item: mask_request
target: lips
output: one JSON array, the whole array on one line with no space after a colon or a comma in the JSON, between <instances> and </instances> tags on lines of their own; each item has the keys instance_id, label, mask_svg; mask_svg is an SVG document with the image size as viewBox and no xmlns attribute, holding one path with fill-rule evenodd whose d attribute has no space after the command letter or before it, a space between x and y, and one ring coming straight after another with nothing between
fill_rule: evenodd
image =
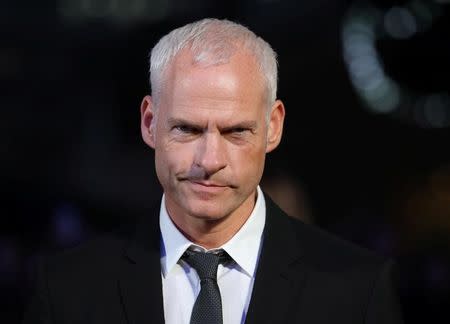
<instances>
[{"instance_id":1,"label":"lips","mask_svg":"<svg viewBox=\"0 0 450 324\"><path fill-rule=\"evenodd\" d=\"M222 192L226 189L228 188L228 186L221 184L211 182L207 181L189 180L188 182L193 191L198 193L201 194L218 194Z\"/></svg>"},{"instance_id":2,"label":"lips","mask_svg":"<svg viewBox=\"0 0 450 324\"><path fill-rule=\"evenodd\" d=\"M207 187L226 187L226 185L214 183L206 181L199 181L191 180L190 182L194 183L195 184Z\"/></svg>"}]
</instances>

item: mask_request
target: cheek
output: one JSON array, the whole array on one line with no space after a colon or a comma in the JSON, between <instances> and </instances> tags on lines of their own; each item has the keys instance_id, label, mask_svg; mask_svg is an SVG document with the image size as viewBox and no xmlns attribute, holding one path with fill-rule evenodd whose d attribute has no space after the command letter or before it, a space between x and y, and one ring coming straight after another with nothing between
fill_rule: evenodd
<instances>
[{"instance_id":1,"label":"cheek","mask_svg":"<svg viewBox=\"0 0 450 324\"><path fill-rule=\"evenodd\" d=\"M264 165L265 153L265 147L261 145L255 147L251 147L236 149L232 150L230 157L234 164L233 168L240 174L242 178L245 178L252 182L258 182L262 174L263 169Z\"/></svg>"},{"instance_id":2,"label":"cheek","mask_svg":"<svg viewBox=\"0 0 450 324\"><path fill-rule=\"evenodd\" d=\"M165 145L159 145L155 151L156 164L162 173L168 174L175 175L181 172L184 172L189 169L192 164L193 155L192 150L193 150L189 145L177 144L166 143Z\"/></svg>"}]
</instances>

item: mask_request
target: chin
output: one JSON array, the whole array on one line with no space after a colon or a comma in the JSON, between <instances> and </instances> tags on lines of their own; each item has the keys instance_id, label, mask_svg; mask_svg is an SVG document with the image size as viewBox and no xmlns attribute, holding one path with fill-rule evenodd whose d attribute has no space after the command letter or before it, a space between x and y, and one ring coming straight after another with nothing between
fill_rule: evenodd
<instances>
[{"instance_id":1,"label":"chin","mask_svg":"<svg viewBox=\"0 0 450 324\"><path fill-rule=\"evenodd\" d=\"M194 217L199 219L215 221L223 218L227 215L226 211L227 209L221 204L216 203L212 202L205 203L204 200L200 202L193 202L188 209L190 214Z\"/></svg>"}]
</instances>

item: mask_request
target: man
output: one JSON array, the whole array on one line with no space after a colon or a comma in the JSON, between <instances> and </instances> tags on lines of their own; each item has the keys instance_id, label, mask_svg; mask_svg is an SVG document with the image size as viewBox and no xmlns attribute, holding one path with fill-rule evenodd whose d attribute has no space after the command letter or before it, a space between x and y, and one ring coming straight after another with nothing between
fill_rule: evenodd
<instances>
[{"instance_id":1,"label":"man","mask_svg":"<svg viewBox=\"0 0 450 324\"><path fill-rule=\"evenodd\" d=\"M63 254L43 261L39 272L37 292L25 317L25 323L291 323L400 323L401 319L391 281L391 262L329 235L284 214L261 190L258 185L262 176L266 154L277 147L281 138L285 113L283 102L276 100L277 66L275 53L267 43L243 26L225 20L205 19L172 31L160 40L151 52L150 67L152 95L144 97L141 107L141 131L144 142L154 150L157 175L164 191L159 211L145 218L132 233L107 236Z\"/></svg>"}]
</instances>

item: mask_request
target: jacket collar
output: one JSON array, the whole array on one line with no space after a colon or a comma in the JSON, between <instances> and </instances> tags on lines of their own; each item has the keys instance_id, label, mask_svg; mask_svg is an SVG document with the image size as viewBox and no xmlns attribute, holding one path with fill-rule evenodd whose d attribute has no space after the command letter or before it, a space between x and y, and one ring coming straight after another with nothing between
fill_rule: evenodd
<instances>
[{"instance_id":1,"label":"jacket collar","mask_svg":"<svg viewBox=\"0 0 450 324\"><path fill-rule=\"evenodd\" d=\"M280 323L285 321L292 301L298 300L302 285L305 281L307 272L305 267L302 263L302 258L304 254L303 248L299 243L296 232L292 229L294 220L288 216L266 195L266 203L267 211L262 250L254 285L252 296L247 315L246 323Z\"/></svg>"}]
</instances>

